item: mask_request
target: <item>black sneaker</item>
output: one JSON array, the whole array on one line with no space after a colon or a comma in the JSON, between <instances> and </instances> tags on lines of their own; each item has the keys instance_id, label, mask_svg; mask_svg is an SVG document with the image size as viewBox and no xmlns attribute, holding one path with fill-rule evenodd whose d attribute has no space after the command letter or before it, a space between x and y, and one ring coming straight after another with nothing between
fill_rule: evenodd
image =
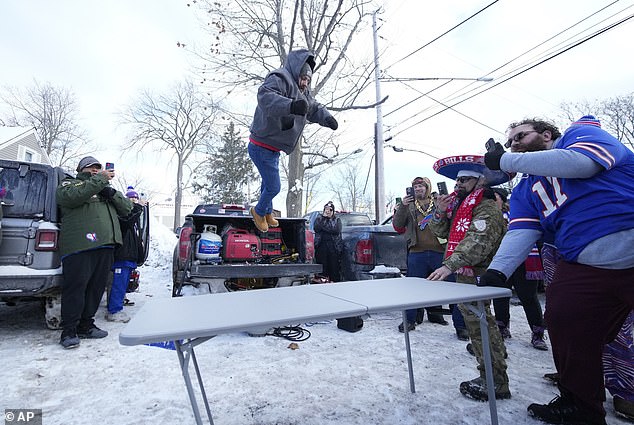
<instances>
[{"instance_id":1,"label":"black sneaker","mask_svg":"<svg viewBox=\"0 0 634 425\"><path fill-rule=\"evenodd\" d=\"M428 321L432 323L439 324L444 326L449 324L444 318L441 314L429 314L428 312Z\"/></svg>"},{"instance_id":2,"label":"black sneaker","mask_svg":"<svg viewBox=\"0 0 634 425\"><path fill-rule=\"evenodd\" d=\"M575 404L572 398L568 397L557 396L549 403L544 405L538 404L532 404L527 407L528 414L537 419L547 423L556 424L585 425L607 425L604 416L600 414L579 406Z\"/></svg>"},{"instance_id":3,"label":"black sneaker","mask_svg":"<svg viewBox=\"0 0 634 425\"><path fill-rule=\"evenodd\" d=\"M460 390L461 394L478 401L488 401L488 396L486 384L486 380L480 377L460 383ZM495 384L495 399L507 399L511 398L511 394L507 384Z\"/></svg>"},{"instance_id":4,"label":"black sneaker","mask_svg":"<svg viewBox=\"0 0 634 425\"><path fill-rule=\"evenodd\" d=\"M70 349L79 347L80 343L80 339L79 338L74 330L70 331L64 330L61 335L60 340L60 344L66 349Z\"/></svg>"},{"instance_id":5,"label":"black sneaker","mask_svg":"<svg viewBox=\"0 0 634 425\"><path fill-rule=\"evenodd\" d=\"M104 338L108 336L108 332L101 329L94 325L87 329L77 329L77 335L79 338L90 339L97 339Z\"/></svg>"},{"instance_id":6,"label":"black sneaker","mask_svg":"<svg viewBox=\"0 0 634 425\"><path fill-rule=\"evenodd\" d=\"M416 325L412 322L409 322L408 325L408 332L411 331L415 330ZM398 327L399 332L404 333L404 326L402 322Z\"/></svg>"}]
</instances>

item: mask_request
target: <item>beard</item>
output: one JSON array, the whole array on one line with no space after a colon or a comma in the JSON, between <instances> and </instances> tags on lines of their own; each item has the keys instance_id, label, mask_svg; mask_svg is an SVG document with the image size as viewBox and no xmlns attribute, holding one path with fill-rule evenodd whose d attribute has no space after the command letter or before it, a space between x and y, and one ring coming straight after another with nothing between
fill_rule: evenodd
<instances>
[{"instance_id":1,"label":"beard","mask_svg":"<svg viewBox=\"0 0 634 425\"><path fill-rule=\"evenodd\" d=\"M474 187L473 189L469 190L463 187L461 187L457 189L456 193L456 197L462 201L463 200L476 188Z\"/></svg>"},{"instance_id":2,"label":"beard","mask_svg":"<svg viewBox=\"0 0 634 425\"><path fill-rule=\"evenodd\" d=\"M537 135L532 141L527 144L522 145L514 147L511 147L511 152L515 153L534 152L540 151L547 150L547 146L541 135Z\"/></svg>"}]
</instances>

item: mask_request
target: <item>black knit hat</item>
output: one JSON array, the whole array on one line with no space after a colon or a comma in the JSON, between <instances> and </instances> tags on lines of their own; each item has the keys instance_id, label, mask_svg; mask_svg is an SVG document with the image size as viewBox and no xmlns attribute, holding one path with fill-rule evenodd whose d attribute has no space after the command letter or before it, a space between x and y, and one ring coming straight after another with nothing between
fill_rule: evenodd
<instances>
[{"instance_id":1,"label":"black knit hat","mask_svg":"<svg viewBox=\"0 0 634 425\"><path fill-rule=\"evenodd\" d=\"M80 160L78 166L76 170L77 172L81 172L81 170L87 167L89 167L93 165L99 165L100 169L101 167L101 163L95 158L91 156L86 156Z\"/></svg>"},{"instance_id":2,"label":"black knit hat","mask_svg":"<svg viewBox=\"0 0 634 425\"><path fill-rule=\"evenodd\" d=\"M332 201L328 201L324 206L324 211L327 207L328 208L332 209L333 213L335 211L335 207Z\"/></svg>"}]
</instances>

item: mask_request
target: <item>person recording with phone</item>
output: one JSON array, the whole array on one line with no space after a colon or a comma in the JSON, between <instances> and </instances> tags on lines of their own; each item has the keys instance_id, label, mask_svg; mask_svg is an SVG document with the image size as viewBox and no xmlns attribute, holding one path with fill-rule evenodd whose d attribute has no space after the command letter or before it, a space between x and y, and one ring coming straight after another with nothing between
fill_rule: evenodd
<instances>
[{"instance_id":1,"label":"person recording with phone","mask_svg":"<svg viewBox=\"0 0 634 425\"><path fill-rule=\"evenodd\" d=\"M399 233L404 234L407 241L407 276L414 277L426 277L441 265L445 248L427 226L433 210L433 203L431 199L431 181L425 177L416 177L412 182L412 186L406 189L406 195L397 206L392 223L395 230ZM404 332L406 325L408 331L414 330L417 324L422 323L424 316L424 309L413 309L406 312L407 323L401 323L398 328L400 332ZM449 324L440 312L441 306L427 308L427 317L430 322L443 325ZM454 321L458 338L469 338L463 323L461 327Z\"/></svg>"},{"instance_id":2,"label":"person recording with phone","mask_svg":"<svg viewBox=\"0 0 634 425\"><path fill-rule=\"evenodd\" d=\"M605 395L602 356L605 344L614 340L634 306L634 252L632 248L634 237L634 153L618 139L601 128L601 122L593 116L587 115L574 122L562 133L553 123L540 119L527 119L509 124L507 144L512 150L507 153L499 142L484 155L488 169L524 173L511 198L509 230L496 254L480 281L483 286L502 286L540 238L551 239L561 255L552 280L546 289L546 304L545 317L555 365L559 374L559 395L547 404L532 403L527 409L529 415L546 423L578 423L604 425L606 412L603 406Z\"/></svg>"},{"instance_id":3,"label":"person recording with phone","mask_svg":"<svg viewBox=\"0 0 634 425\"><path fill-rule=\"evenodd\" d=\"M341 236L342 224L340 220L335 213L335 208L333 202L329 201L324 206L322 214L316 218L314 223L315 239L316 262L323 265L323 274L328 277L331 282L338 282L341 280L340 259L343 248L343 244Z\"/></svg>"},{"instance_id":4,"label":"person recording with phone","mask_svg":"<svg viewBox=\"0 0 634 425\"><path fill-rule=\"evenodd\" d=\"M63 274L61 306L62 328L60 343L66 349L79 347L80 338L104 338L109 334L95 325L94 316L98 308L106 286L114 259L114 248L123 242L118 218L127 216L132 211L132 202L120 192L111 187L110 182L115 176L114 169L102 169L101 163L94 157L88 156L81 159L77 167L78 176L65 178L57 188L56 196L61 212L61 227L59 243Z\"/></svg>"}]
</instances>

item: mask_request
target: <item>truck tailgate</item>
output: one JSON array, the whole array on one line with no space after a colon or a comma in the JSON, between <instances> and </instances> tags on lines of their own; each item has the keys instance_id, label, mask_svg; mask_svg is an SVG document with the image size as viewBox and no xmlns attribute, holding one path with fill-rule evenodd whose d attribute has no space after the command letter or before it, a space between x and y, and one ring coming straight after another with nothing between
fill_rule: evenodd
<instances>
[{"instance_id":1,"label":"truck tailgate","mask_svg":"<svg viewBox=\"0 0 634 425\"><path fill-rule=\"evenodd\" d=\"M284 264L246 264L242 263L230 264L225 263L216 265L211 264L192 264L190 278L261 278L278 277L307 276L322 272L322 265L318 264L302 264L298 263Z\"/></svg>"},{"instance_id":2,"label":"truck tailgate","mask_svg":"<svg viewBox=\"0 0 634 425\"><path fill-rule=\"evenodd\" d=\"M403 271L407 269L407 249L405 240L403 235L399 234L390 226L376 226L373 236L374 239L373 248L375 252L375 265L385 265L391 267L397 267Z\"/></svg>"}]
</instances>

